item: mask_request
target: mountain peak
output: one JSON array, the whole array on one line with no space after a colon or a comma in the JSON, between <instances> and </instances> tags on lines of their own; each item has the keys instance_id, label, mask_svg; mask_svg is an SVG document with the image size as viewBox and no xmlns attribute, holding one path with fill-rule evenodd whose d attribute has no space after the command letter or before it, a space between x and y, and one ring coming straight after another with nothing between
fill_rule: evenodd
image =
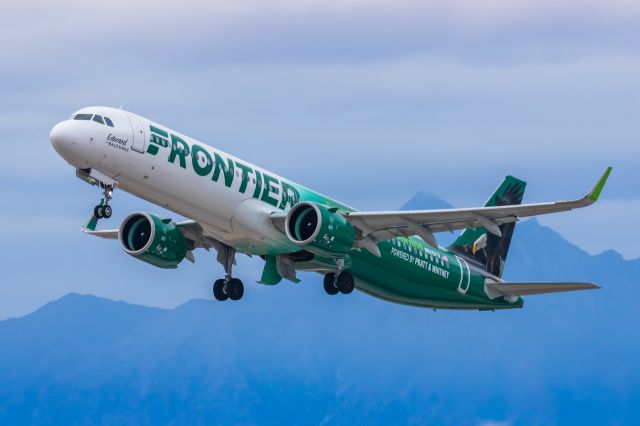
<instances>
[{"instance_id":1,"label":"mountain peak","mask_svg":"<svg viewBox=\"0 0 640 426\"><path fill-rule=\"evenodd\" d=\"M454 208L451 204L444 200L434 195L424 191L419 191L407 202L399 210L417 210L440 209L445 209Z\"/></svg>"}]
</instances>

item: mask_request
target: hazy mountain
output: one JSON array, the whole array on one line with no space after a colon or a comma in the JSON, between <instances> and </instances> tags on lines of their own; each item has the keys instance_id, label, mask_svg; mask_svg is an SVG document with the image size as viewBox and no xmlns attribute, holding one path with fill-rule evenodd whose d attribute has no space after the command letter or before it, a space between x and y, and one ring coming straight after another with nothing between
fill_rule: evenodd
<instances>
[{"instance_id":1,"label":"hazy mountain","mask_svg":"<svg viewBox=\"0 0 640 426\"><path fill-rule=\"evenodd\" d=\"M446 201L424 191L421 191L416 194L399 209L408 211L411 210L434 209L444 209L453 208L453 206Z\"/></svg>"},{"instance_id":2,"label":"hazy mountain","mask_svg":"<svg viewBox=\"0 0 640 426\"><path fill-rule=\"evenodd\" d=\"M431 209L448 209L454 207L446 201L424 191L419 191L408 201L399 209L405 211ZM439 233L437 237L438 244L445 247L451 244L455 239L456 234L450 233Z\"/></svg>"},{"instance_id":3,"label":"hazy mountain","mask_svg":"<svg viewBox=\"0 0 640 426\"><path fill-rule=\"evenodd\" d=\"M284 294L276 287L236 304L194 300L170 311L71 294L24 317L0 322L0 424L67 423L308 424L423 424L427 423L472 424L499 422L545 424L637 424L640 420L640 355L637 275L640 261L624 261L615 251L591 256L533 220L517 225L505 275L511 280L591 280L603 285L603 290L528 298L523 310L492 312L436 312L386 303L361 294L331 298L323 294L319 276L307 275L304 282ZM419 193L409 205L412 209L433 208L437 199Z\"/></svg>"}]
</instances>

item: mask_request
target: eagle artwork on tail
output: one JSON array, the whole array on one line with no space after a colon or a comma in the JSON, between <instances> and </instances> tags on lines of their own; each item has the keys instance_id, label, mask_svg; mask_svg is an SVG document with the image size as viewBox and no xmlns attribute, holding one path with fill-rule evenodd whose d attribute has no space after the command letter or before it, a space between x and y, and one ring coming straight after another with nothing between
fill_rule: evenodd
<instances>
[{"instance_id":1,"label":"eagle artwork on tail","mask_svg":"<svg viewBox=\"0 0 640 426\"><path fill-rule=\"evenodd\" d=\"M480 265L488 272L498 277L502 275L508 251L515 227L515 223L508 223L500 226L501 236L489 232L483 227L465 230L451 247L453 251L471 261ZM507 176L501 185L486 203L484 207L495 207L522 204L526 183L511 176Z\"/></svg>"}]
</instances>

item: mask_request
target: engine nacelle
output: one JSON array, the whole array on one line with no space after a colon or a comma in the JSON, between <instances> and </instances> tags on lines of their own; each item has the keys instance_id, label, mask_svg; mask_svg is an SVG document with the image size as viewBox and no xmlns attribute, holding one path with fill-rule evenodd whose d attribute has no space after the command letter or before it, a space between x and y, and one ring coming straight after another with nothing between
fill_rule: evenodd
<instances>
[{"instance_id":1,"label":"engine nacelle","mask_svg":"<svg viewBox=\"0 0 640 426\"><path fill-rule=\"evenodd\" d=\"M118 236L121 246L125 252L139 259L158 267L165 268L177 268L178 264L185 258L188 250L187 240L171 219L164 219L152 214L141 212L130 214L120 226Z\"/></svg>"},{"instance_id":2,"label":"engine nacelle","mask_svg":"<svg viewBox=\"0 0 640 426\"><path fill-rule=\"evenodd\" d=\"M309 251L322 255L346 254L352 250L356 237L356 230L339 212L324 205L310 202L301 202L294 206L287 215L285 223L286 233L289 239L296 244L303 247Z\"/></svg>"}]
</instances>

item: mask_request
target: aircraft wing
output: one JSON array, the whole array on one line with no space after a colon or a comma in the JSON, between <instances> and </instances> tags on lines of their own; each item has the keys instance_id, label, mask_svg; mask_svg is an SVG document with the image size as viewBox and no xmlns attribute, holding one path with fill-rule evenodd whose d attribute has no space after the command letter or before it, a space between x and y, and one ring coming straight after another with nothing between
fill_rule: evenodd
<instances>
[{"instance_id":1,"label":"aircraft wing","mask_svg":"<svg viewBox=\"0 0 640 426\"><path fill-rule=\"evenodd\" d=\"M593 283L579 282L556 282L552 283L536 282L530 283L490 283L484 284L491 294L502 296L520 296L572 291L595 289L601 288Z\"/></svg>"},{"instance_id":2,"label":"aircraft wing","mask_svg":"<svg viewBox=\"0 0 640 426\"><path fill-rule=\"evenodd\" d=\"M177 228L181 231L186 239L192 241L195 248L203 248L208 249L212 247L217 249L218 241L205 235L201 226L196 222L192 220L186 220L175 224ZM102 238L116 240L118 238L119 229L99 230L95 230L96 222L92 214L86 223L82 228L83 233Z\"/></svg>"},{"instance_id":3,"label":"aircraft wing","mask_svg":"<svg viewBox=\"0 0 640 426\"><path fill-rule=\"evenodd\" d=\"M576 200L545 203L472 208L413 211L365 212L348 212L343 215L357 228L361 230L363 238L375 242L386 240L399 236L417 235L433 246L438 246L433 232L452 231L460 229L483 227L491 233L501 237L500 225L518 221L519 218L565 211L588 206L597 201L612 169L609 167L589 193L582 198Z\"/></svg>"},{"instance_id":4,"label":"aircraft wing","mask_svg":"<svg viewBox=\"0 0 640 426\"><path fill-rule=\"evenodd\" d=\"M186 259L195 264L195 258L193 254L193 249L199 248L203 248L208 251L213 248L218 252L217 259L222 265L226 264L228 253L226 246L216 239L208 235L198 222L191 220L180 221L174 224L181 231L183 235L190 243L190 247L186 254ZM96 230L98 220L91 214L82 228L83 233L107 239L118 239L119 229L101 230ZM234 257L233 263L235 266L236 262ZM246 254L250 257L252 255Z\"/></svg>"}]
</instances>

